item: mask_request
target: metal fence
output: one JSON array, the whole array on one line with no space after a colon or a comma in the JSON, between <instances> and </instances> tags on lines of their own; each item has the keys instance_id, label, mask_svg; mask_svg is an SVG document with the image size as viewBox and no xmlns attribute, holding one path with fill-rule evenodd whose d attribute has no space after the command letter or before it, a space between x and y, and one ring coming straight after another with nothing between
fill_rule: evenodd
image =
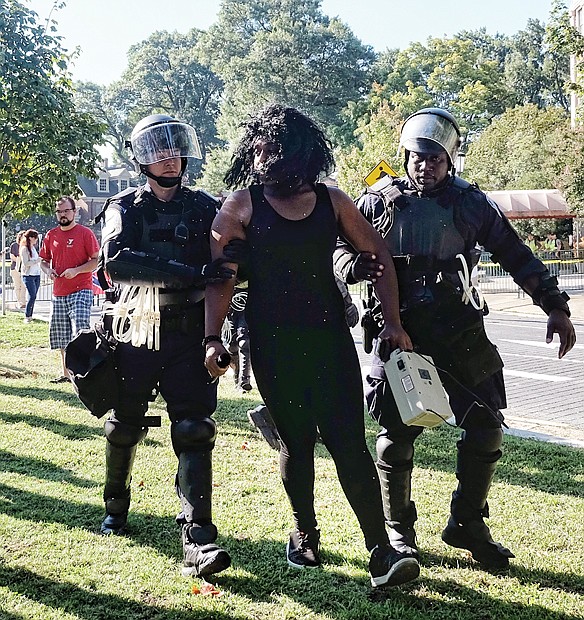
<instances>
[{"instance_id":1,"label":"metal fence","mask_svg":"<svg viewBox=\"0 0 584 620\"><path fill-rule=\"evenodd\" d=\"M548 268L551 274L558 278L560 289L565 290L584 290L584 252L558 251L554 252L535 253ZM483 252L474 274L481 290L486 293L518 292L519 288L508 273L502 269L500 265L491 261L491 255Z\"/></svg>"},{"instance_id":2,"label":"metal fence","mask_svg":"<svg viewBox=\"0 0 584 620\"><path fill-rule=\"evenodd\" d=\"M559 251L536 254L548 268L552 274L558 277L560 289L570 291L584 290L584 252ZM483 253L473 275L478 282L479 288L486 293L499 293L520 292L519 288L508 273L502 269L500 265L491 261L491 254ZM43 301L50 301L52 294L52 282L43 274L41 278L41 285L36 299ZM9 273L9 264L5 265L6 301L10 302L14 301L14 295L12 283ZM351 293L359 293L362 298L367 297L364 284L351 286ZM95 302L99 304L100 298L96 296Z\"/></svg>"}]
</instances>

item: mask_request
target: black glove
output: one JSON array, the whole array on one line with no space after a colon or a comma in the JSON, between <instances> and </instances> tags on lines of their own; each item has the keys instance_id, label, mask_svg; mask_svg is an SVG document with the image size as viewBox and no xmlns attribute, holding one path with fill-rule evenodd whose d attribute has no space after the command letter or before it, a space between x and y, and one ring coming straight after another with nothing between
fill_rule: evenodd
<instances>
[{"instance_id":1,"label":"black glove","mask_svg":"<svg viewBox=\"0 0 584 620\"><path fill-rule=\"evenodd\" d=\"M219 258L203 266L201 273L201 275L206 282L218 282L231 279L235 275L234 271L223 264L227 261L223 258Z\"/></svg>"},{"instance_id":2,"label":"black glove","mask_svg":"<svg viewBox=\"0 0 584 620\"><path fill-rule=\"evenodd\" d=\"M351 268L351 274L356 282L367 280L366 281L376 280L379 276L378 273L382 273L382 271L379 267L380 264L378 260L372 260L372 254L369 252L361 252L356 257Z\"/></svg>"},{"instance_id":3,"label":"black glove","mask_svg":"<svg viewBox=\"0 0 584 620\"><path fill-rule=\"evenodd\" d=\"M249 258L250 250L248 242L243 239L236 238L229 241L223 248L223 254L229 263L230 262L236 263L239 265L246 263Z\"/></svg>"}]
</instances>

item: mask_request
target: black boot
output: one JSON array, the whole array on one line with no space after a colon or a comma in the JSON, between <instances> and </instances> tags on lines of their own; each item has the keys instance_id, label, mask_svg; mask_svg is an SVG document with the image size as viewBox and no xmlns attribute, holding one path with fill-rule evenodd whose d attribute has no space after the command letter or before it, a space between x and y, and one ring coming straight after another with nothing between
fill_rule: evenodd
<instances>
[{"instance_id":1,"label":"black boot","mask_svg":"<svg viewBox=\"0 0 584 620\"><path fill-rule=\"evenodd\" d=\"M230 351L231 361L230 365L233 371L234 385L239 388L239 377L240 371L239 356L238 351Z\"/></svg>"},{"instance_id":2,"label":"black boot","mask_svg":"<svg viewBox=\"0 0 584 620\"><path fill-rule=\"evenodd\" d=\"M251 369L249 350L249 341L246 339L239 339L239 355L240 371L239 386L243 392L251 391L252 387L250 379Z\"/></svg>"},{"instance_id":3,"label":"black boot","mask_svg":"<svg viewBox=\"0 0 584 620\"><path fill-rule=\"evenodd\" d=\"M400 471L385 462L377 461L385 517L388 527L388 532L391 548L385 560L389 565L390 569L387 574L387 581L382 584L390 586L402 584L416 579L420 572L419 557L414 526L417 516L415 504L411 499L411 465ZM382 550L377 553L383 555Z\"/></svg>"},{"instance_id":4,"label":"black boot","mask_svg":"<svg viewBox=\"0 0 584 620\"><path fill-rule=\"evenodd\" d=\"M104 491L104 497L106 512L106 516L101 525L101 533L105 535L120 535L124 533L127 521L131 492L130 488L131 474L137 446L125 447L114 446L108 441L106 445L106 481Z\"/></svg>"},{"instance_id":5,"label":"black boot","mask_svg":"<svg viewBox=\"0 0 584 620\"><path fill-rule=\"evenodd\" d=\"M177 517L177 521L182 527L182 535L184 562L182 572L184 576L205 576L219 572L227 568L231 561L228 553L215 544L218 530L211 520L212 470L212 459L211 450L200 451L187 451L179 453L179 464L176 479L176 490L181 502L182 511Z\"/></svg>"},{"instance_id":6,"label":"black boot","mask_svg":"<svg viewBox=\"0 0 584 620\"><path fill-rule=\"evenodd\" d=\"M501 455L500 450L487 455L464 449L463 442L458 441L457 476L459 483L457 490L453 492L451 504L451 514L447 525L442 534L442 540L450 546L466 549L471 552L473 559L488 569L503 570L509 568L509 558L516 557L510 550L493 540L488 527L483 519L489 516L487 498L498 460Z\"/></svg>"},{"instance_id":7,"label":"black boot","mask_svg":"<svg viewBox=\"0 0 584 620\"><path fill-rule=\"evenodd\" d=\"M203 577L223 571L230 566L231 560L229 554L215 543L217 536L217 527L212 523L202 526L195 523L185 523L182 527L182 534L184 561L182 572L183 576L192 576Z\"/></svg>"}]
</instances>

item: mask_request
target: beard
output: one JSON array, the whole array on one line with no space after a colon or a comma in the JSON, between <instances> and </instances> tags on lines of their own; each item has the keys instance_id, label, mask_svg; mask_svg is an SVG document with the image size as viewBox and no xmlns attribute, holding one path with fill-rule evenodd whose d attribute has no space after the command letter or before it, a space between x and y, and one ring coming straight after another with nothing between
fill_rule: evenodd
<instances>
[{"instance_id":1,"label":"beard","mask_svg":"<svg viewBox=\"0 0 584 620\"><path fill-rule=\"evenodd\" d=\"M74 222L74 218L70 219L64 216L63 216L59 218L59 226L63 227L67 227L68 226Z\"/></svg>"},{"instance_id":2,"label":"beard","mask_svg":"<svg viewBox=\"0 0 584 620\"><path fill-rule=\"evenodd\" d=\"M253 176L255 181L265 184L270 186L270 190L275 194L283 196L289 196L295 193L297 190L305 181L306 174L304 165L298 160L290 160L279 159L269 162L254 171Z\"/></svg>"}]
</instances>

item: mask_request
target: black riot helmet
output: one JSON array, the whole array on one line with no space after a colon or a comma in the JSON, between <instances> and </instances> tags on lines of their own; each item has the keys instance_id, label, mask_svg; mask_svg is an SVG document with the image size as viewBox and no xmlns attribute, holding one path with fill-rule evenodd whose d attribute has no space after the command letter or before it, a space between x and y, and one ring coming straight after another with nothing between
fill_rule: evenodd
<instances>
[{"instance_id":1,"label":"black riot helmet","mask_svg":"<svg viewBox=\"0 0 584 620\"><path fill-rule=\"evenodd\" d=\"M453 115L445 110L438 108L423 108L408 117L402 126L400 138L400 146L406 150L406 156L411 151L423 153L439 153L445 151L450 161L451 168L454 168L456 159L461 142L461 134L460 129Z\"/></svg>"},{"instance_id":2,"label":"black riot helmet","mask_svg":"<svg viewBox=\"0 0 584 620\"><path fill-rule=\"evenodd\" d=\"M196 133L193 127L165 114L152 114L139 121L134 128L126 146L131 149L133 158L140 171L163 187L172 187L180 183L187 165L187 158L202 159L201 152ZM182 160L181 174L177 177L157 177L148 171L147 166L151 164L180 156Z\"/></svg>"}]
</instances>

